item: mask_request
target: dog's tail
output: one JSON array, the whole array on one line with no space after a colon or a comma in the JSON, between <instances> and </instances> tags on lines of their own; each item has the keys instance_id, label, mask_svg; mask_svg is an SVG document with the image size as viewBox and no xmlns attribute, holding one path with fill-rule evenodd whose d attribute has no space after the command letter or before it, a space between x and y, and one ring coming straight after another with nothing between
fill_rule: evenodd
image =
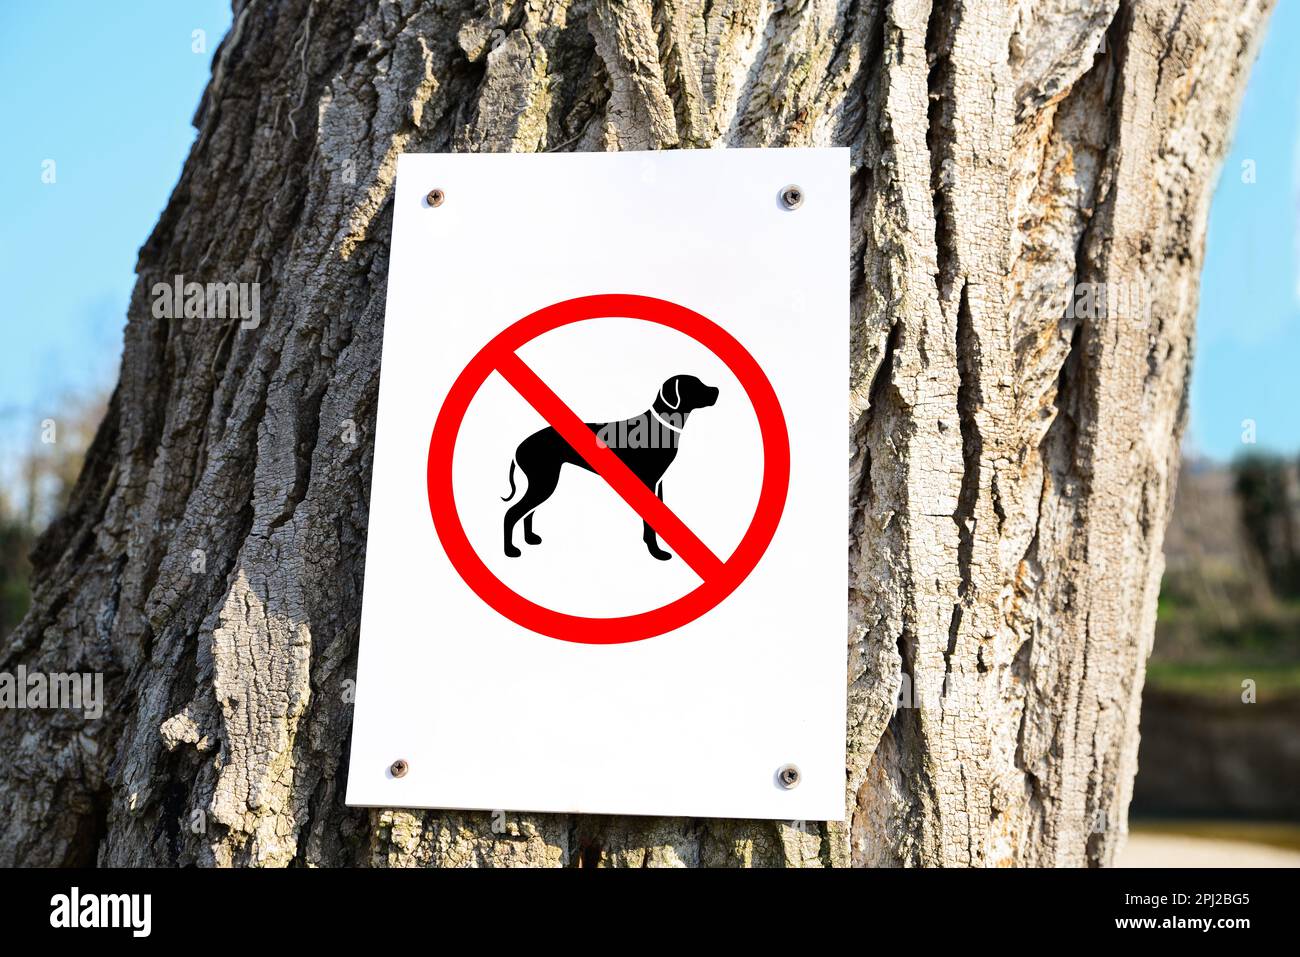
<instances>
[{"instance_id":1,"label":"dog's tail","mask_svg":"<svg viewBox=\"0 0 1300 957\"><path fill-rule=\"evenodd\" d=\"M508 502L515 496L516 492L515 480L514 479L516 466L516 462L512 460L509 472L510 491L508 496L502 498L502 502Z\"/></svg>"}]
</instances>

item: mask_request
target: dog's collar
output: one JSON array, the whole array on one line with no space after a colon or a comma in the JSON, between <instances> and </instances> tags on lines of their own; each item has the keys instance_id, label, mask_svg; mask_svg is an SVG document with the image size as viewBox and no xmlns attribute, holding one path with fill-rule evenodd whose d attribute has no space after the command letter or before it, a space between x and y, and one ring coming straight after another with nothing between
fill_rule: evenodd
<instances>
[{"instance_id":1,"label":"dog's collar","mask_svg":"<svg viewBox=\"0 0 1300 957\"><path fill-rule=\"evenodd\" d=\"M650 411L651 415L662 425L673 432L681 434L683 428L672 425L664 419L652 408Z\"/></svg>"}]
</instances>

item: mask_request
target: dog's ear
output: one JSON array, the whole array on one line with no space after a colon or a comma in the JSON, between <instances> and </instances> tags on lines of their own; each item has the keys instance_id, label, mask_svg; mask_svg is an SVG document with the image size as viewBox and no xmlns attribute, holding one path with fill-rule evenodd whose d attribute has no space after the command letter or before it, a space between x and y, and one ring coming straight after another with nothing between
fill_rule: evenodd
<instances>
[{"instance_id":1,"label":"dog's ear","mask_svg":"<svg viewBox=\"0 0 1300 957\"><path fill-rule=\"evenodd\" d=\"M674 376L662 385L659 394L661 401L671 409L676 410L680 405L680 401L679 376ZM670 385L672 386L673 398L671 403L665 395L665 389Z\"/></svg>"}]
</instances>

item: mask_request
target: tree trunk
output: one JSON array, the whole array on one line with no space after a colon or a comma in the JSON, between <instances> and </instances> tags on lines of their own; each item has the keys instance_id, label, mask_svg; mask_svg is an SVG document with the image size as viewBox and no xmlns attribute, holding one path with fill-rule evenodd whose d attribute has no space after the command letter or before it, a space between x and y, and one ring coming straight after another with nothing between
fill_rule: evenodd
<instances>
[{"instance_id":1,"label":"tree trunk","mask_svg":"<svg viewBox=\"0 0 1300 957\"><path fill-rule=\"evenodd\" d=\"M140 254L119 383L68 510L37 545L34 606L3 649L0 668L105 673L107 708L99 721L68 711L5 711L0 717L0 862L200 865L1104 865L1122 844L1136 763L1138 712L1178 456L1209 196L1271 0L1027 0L1005 3L845 0L435 0L362 5L344 0L239 0L196 117L199 135L166 211ZM620 150L720 146L846 145L852 148L852 295L849 751L846 825L354 809L343 806L396 156L405 151ZM193 281L261 281L261 324L154 317L152 287L179 274Z\"/></svg>"}]
</instances>

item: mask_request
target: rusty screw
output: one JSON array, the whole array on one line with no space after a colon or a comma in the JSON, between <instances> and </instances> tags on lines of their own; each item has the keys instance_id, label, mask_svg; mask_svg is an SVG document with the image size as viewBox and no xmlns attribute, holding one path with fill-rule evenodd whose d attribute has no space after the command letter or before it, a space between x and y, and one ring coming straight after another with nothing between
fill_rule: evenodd
<instances>
[{"instance_id":1,"label":"rusty screw","mask_svg":"<svg viewBox=\"0 0 1300 957\"><path fill-rule=\"evenodd\" d=\"M429 206L436 207L441 206L445 199L445 194L443 190L435 188L427 194L426 199Z\"/></svg>"},{"instance_id":2,"label":"rusty screw","mask_svg":"<svg viewBox=\"0 0 1300 957\"><path fill-rule=\"evenodd\" d=\"M792 184L785 187L781 193L781 200L786 209L791 210L798 209L802 204L804 200L804 193L800 187Z\"/></svg>"},{"instance_id":3,"label":"rusty screw","mask_svg":"<svg viewBox=\"0 0 1300 957\"><path fill-rule=\"evenodd\" d=\"M778 769L777 775L782 787L788 790L797 787L801 779L801 773L799 768L795 765L791 764L787 764Z\"/></svg>"},{"instance_id":4,"label":"rusty screw","mask_svg":"<svg viewBox=\"0 0 1300 957\"><path fill-rule=\"evenodd\" d=\"M409 765L407 761L399 759L393 762L390 768L391 775L395 778L401 778L405 776L409 769Z\"/></svg>"}]
</instances>

